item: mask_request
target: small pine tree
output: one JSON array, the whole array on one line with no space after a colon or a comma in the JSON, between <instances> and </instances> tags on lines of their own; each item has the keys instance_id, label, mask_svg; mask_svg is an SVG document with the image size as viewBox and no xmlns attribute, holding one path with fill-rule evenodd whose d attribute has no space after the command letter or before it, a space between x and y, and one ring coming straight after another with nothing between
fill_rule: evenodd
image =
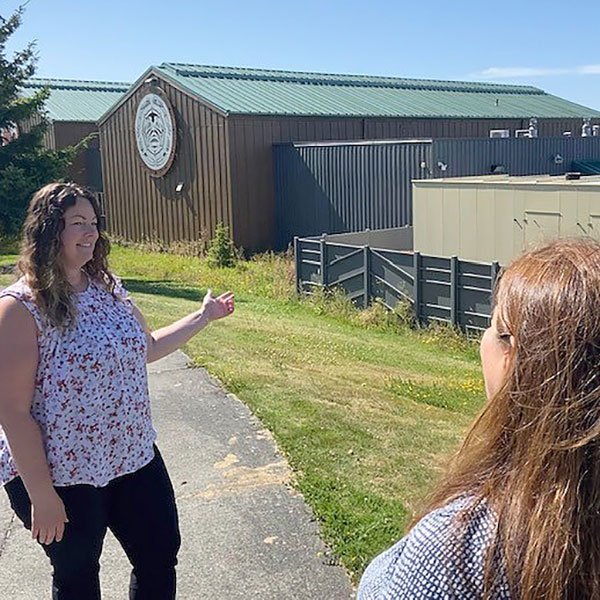
<instances>
[{"instance_id":1,"label":"small pine tree","mask_svg":"<svg viewBox=\"0 0 600 600\"><path fill-rule=\"evenodd\" d=\"M214 238L209 243L207 254L208 263L212 267L232 267L236 264L238 256L234 244L229 235L229 228L223 225L223 223L218 223L216 229Z\"/></svg>"},{"instance_id":2,"label":"small pine tree","mask_svg":"<svg viewBox=\"0 0 600 600\"><path fill-rule=\"evenodd\" d=\"M49 124L44 115L43 107L48 95L48 90L41 90L32 96L25 98L22 92L24 83L34 74L37 60L34 42L29 43L25 49L15 53L10 61L6 56L6 45L8 40L21 24L24 9L21 5L9 18L0 17L0 233L12 234L19 230L32 194L44 184L65 178L66 170L78 148L72 148L56 151L43 149L43 136ZM7 135L16 129L18 136Z\"/></svg>"}]
</instances>

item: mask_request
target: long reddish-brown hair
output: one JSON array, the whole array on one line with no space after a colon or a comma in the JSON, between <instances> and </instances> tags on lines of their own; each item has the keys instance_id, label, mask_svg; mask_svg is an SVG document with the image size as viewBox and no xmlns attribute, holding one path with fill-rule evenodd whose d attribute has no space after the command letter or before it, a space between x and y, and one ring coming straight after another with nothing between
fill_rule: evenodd
<instances>
[{"instance_id":1,"label":"long reddish-brown hair","mask_svg":"<svg viewBox=\"0 0 600 600\"><path fill-rule=\"evenodd\" d=\"M486 503L498 517L495 538L487 554L484 598L493 598L498 556L502 556L513 597L525 600L580 600L600 598L600 243L587 239L561 240L521 256L502 275L494 292L499 334L508 332L515 338L510 363L502 386L489 400L471 427L461 448L452 461L447 473L430 498L422 515L464 495Z\"/></svg>"},{"instance_id":2,"label":"long reddish-brown hair","mask_svg":"<svg viewBox=\"0 0 600 600\"><path fill-rule=\"evenodd\" d=\"M110 251L110 242L102 227L101 209L94 195L88 189L73 183L52 183L43 187L34 194L30 203L23 228L21 251L17 267L19 274L25 277L40 308L52 324L58 327L68 326L74 318L74 309L72 299L72 290L61 264L60 257L61 247L60 236L64 228L64 213L70 207L75 205L78 198L84 198L90 202L97 218L99 237L95 245L92 258L83 268L90 278L104 284L112 294L115 286L115 280L109 269L107 257Z\"/></svg>"}]
</instances>

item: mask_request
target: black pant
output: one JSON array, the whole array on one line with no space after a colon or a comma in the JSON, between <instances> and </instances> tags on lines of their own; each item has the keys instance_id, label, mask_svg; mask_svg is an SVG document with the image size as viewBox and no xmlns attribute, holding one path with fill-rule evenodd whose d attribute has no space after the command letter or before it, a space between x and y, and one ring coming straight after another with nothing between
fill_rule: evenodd
<instances>
[{"instance_id":1,"label":"black pant","mask_svg":"<svg viewBox=\"0 0 600 600\"><path fill-rule=\"evenodd\" d=\"M177 553L180 546L180 536L173 488L160 453L155 446L155 456L150 463L137 471L114 479L106 487L98 488L88 485L77 485L55 488L64 503L69 521L66 525L63 540L42 546L53 566L53 600L100 600L99 571L99 560L107 527L111 530L124 549L133 567L129 595L130 600L171 600L175 598ZM21 479L17 478L5 485L12 508L27 528L31 530L31 502Z\"/></svg>"}]
</instances>

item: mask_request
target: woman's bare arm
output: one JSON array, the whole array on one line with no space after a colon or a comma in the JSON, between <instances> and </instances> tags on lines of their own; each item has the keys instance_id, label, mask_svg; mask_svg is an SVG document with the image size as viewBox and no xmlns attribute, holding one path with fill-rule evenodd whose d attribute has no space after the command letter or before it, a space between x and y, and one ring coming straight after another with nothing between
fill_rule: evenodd
<instances>
[{"instance_id":1,"label":"woman's bare arm","mask_svg":"<svg viewBox=\"0 0 600 600\"><path fill-rule=\"evenodd\" d=\"M234 296L232 292L227 292L217 297L213 296L212 291L208 290L200 309L167 326L154 331L150 330L144 317L137 307L134 307L134 313L145 332L148 342L147 362L153 362L171 353L179 348L211 322L232 314L234 310Z\"/></svg>"},{"instance_id":2,"label":"woman's bare arm","mask_svg":"<svg viewBox=\"0 0 600 600\"><path fill-rule=\"evenodd\" d=\"M39 427L31 415L30 411L34 392L38 358L37 331L34 319L21 302L11 297L2 297L0 301L0 423L5 433L14 461L25 486L38 517L33 519L32 535L47 543L61 537L65 519L60 523L60 508L62 504L53 486Z\"/></svg>"}]
</instances>

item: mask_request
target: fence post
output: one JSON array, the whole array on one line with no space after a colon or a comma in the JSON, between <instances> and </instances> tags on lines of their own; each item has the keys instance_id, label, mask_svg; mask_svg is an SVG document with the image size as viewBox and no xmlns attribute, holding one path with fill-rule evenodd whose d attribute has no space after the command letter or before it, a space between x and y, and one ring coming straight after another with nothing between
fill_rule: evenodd
<instances>
[{"instance_id":1,"label":"fence post","mask_svg":"<svg viewBox=\"0 0 600 600\"><path fill-rule=\"evenodd\" d=\"M458 273L459 262L457 256L452 256L450 260L450 321L453 326L458 326L458 298L459 300Z\"/></svg>"},{"instance_id":2,"label":"fence post","mask_svg":"<svg viewBox=\"0 0 600 600\"><path fill-rule=\"evenodd\" d=\"M298 236L294 236L293 240L294 256L294 263L296 283L296 293L299 297L303 288L301 278L301 261L300 252L301 250Z\"/></svg>"},{"instance_id":3,"label":"fence post","mask_svg":"<svg viewBox=\"0 0 600 600\"><path fill-rule=\"evenodd\" d=\"M421 323L421 277L422 257L420 252L414 252L413 255L414 280L413 289L414 309L417 322Z\"/></svg>"},{"instance_id":4,"label":"fence post","mask_svg":"<svg viewBox=\"0 0 600 600\"><path fill-rule=\"evenodd\" d=\"M363 281L364 291L364 308L368 307L372 296L370 283L371 277L371 260L370 247L366 244L363 248L363 253L364 275Z\"/></svg>"},{"instance_id":5,"label":"fence post","mask_svg":"<svg viewBox=\"0 0 600 600\"><path fill-rule=\"evenodd\" d=\"M320 261L321 283L323 289L327 289L327 244L326 242L327 238L326 234L322 234L319 242L320 246Z\"/></svg>"}]
</instances>

